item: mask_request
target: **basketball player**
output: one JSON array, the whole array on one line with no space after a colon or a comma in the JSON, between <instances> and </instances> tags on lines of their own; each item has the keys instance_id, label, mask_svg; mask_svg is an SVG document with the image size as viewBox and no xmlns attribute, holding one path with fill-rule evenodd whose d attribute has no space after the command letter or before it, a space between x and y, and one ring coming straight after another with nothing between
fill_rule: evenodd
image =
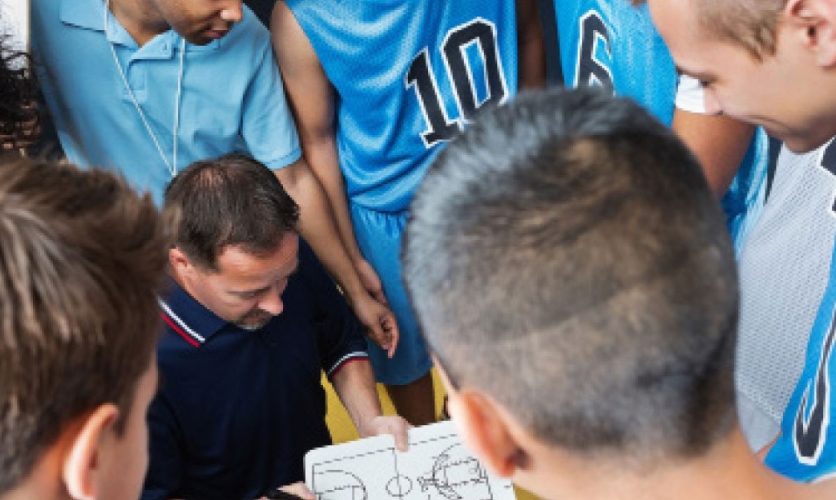
<instances>
[{"instance_id":1,"label":"basketball player","mask_svg":"<svg viewBox=\"0 0 836 500\"><path fill-rule=\"evenodd\" d=\"M822 500L836 497L836 482L805 486L770 472L749 450L735 416L733 372L737 310L737 284L733 254L723 218L694 158L675 136L634 103L586 89L521 96L507 106L487 112L440 154L414 199L406 236L404 275L422 328L450 394L450 412L466 442L490 469L547 499L703 499Z\"/></svg>"},{"instance_id":2,"label":"basketball player","mask_svg":"<svg viewBox=\"0 0 836 500\"><path fill-rule=\"evenodd\" d=\"M617 95L633 98L665 124L669 124L695 153L700 161L710 186L723 201L733 235L742 232L756 187L764 176L767 155L765 134L757 133L753 142L753 127L728 117L705 114L701 89L688 77L680 80L666 46L653 25L646 5L634 6L630 2L617 0L539 0L543 25L549 83L570 86L595 85L611 89Z\"/></svg>"},{"instance_id":3,"label":"basketball player","mask_svg":"<svg viewBox=\"0 0 836 500\"><path fill-rule=\"evenodd\" d=\"M164 278L166 237L162 222L149 196L137 196L122 179L102 170L82 171L72 166L18 158L0 161L0 338L0 498L57 500L137 498L148 463L147 409L157 389L157 367L154 352L159 326L157 298Z\"/></svg>"},{"instance_id":4,"label":"basketball player","mask_svg":"<svg viewBox=\"0 0 836 500\"><path fill-rule=\"evenodd\" d=\"M433 158L481 109L507 102L522 84L542 84L543 78L539 25L533 0L493 0L479 3L444 0L387 3L365 0L354 2L288 0L275 4L271 22L274 46L299 129L304 157L326 189L345 241L356 237L362 252L381 277L385 293L398 320L401 338L397 354L388 360L382 350L370 345L370 353L377 379L385 384L399 413L415 425L434 421L431 364L401 283L398 258L402 232L412 194Z\"/></svg>"},{"instance_id":5,"label":"basketball player","mask_svg":"<svg viewBox=\"0 0 836 500\"><path fill-rule=\"evenodd\" d=\"M740 268L743 286L742 315L760 316L763 329L750 338L741 335L740 362L757 363L757 372L766 378L752 381L754 399L777 420L783 412L779 437L767 456L767 465L797 480L814 481L836 473L836 431L830 417L836 402L831 393L836 366L833 362L833 316L836 309L836 276L832 267L834 232L833 197L836 154L832 141L836 128L836 4L830 0L711 1L649 1L654 20L681 70L702 81L709 109L762 125L773 135L783 140L790 151L782 151L772 182L764 193L766 200L758 227L753 229L750 253L744 253ZM784 380L798 379L794 392L785 391L786 408L777 407L769 389L777 376ZM807 345L787 358L776 338L788 332ZM753 352L747 361L743 353Z\"/></svg>"}]
</instances>

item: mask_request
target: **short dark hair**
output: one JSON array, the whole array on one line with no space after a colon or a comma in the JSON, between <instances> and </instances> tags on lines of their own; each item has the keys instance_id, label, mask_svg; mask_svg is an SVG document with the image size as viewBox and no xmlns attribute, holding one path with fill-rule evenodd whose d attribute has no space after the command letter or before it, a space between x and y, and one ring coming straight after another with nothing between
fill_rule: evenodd
<instances>
[{"instance_id":1,"label":"short dark hair","mask_svg":"<svg viewBox=\"0 0 836 500\"><path fill-rule=\"evenodd\" d=\"M522 94L512 104L486 112L439 155L414 199L404 247L405 279L425 338L455 383L482 389L509 409L543 441L581 453L614 453L645 461L664 454L696 455L734 427L732 368L737 316L737 276L723 217L694 158L674 135L633 102L610 97L594 89Z\"/></svg>"},{"instance_id":2,"label":"short dark hair","mask_svg":"<svg viewBox=\"0 0 836 500\"><path fill-rule=\"evenodd\" d=\"M250 253L259 254L275 250L286 232L296 230L300 209L285 191L273 172L258 161L241 154L229 154L216 159L193 163L174 178L165 191L165 211L174 233L174 243L195 263L209 270L217 270L217 257L227 245L240 245Z\"/></svg>"},{"instance_id":3,"label":"short dark hair","mask_svg":"<svg viewBox=\"0 0 836 500\"><path fill-rule=\"evenodd\" d=\"M80 171L75 167L17 158L0 161L0 376L0 495L15 487L27 475L44 451L56 441L69 423L102 404L115 403L120 410L116 433L123 433L140 376L149 368L159 329L157 293L165 274L166 248L162 222L150 196L138 197L121 178L102 170Z\"/></svg>"},{"instance_id":4,"label":"short dark hair","mask_svg":"<svg viewBox=\"0 0 836 500\"><path fill-rule=\"evenodd\" d=\"M12 39L7 35L0 35L0 150L12 150L26 147L32 144L37 138L40 128L40 115L38 103L38 87L35 76L31 69L31 60L27 53L12 48Z\"/></svg>"}]
</instances>

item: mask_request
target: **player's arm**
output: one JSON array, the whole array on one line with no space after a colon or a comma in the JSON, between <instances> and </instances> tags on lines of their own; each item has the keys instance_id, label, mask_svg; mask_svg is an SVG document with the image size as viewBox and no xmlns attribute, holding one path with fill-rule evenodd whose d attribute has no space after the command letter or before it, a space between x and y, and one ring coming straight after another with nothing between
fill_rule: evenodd
<instances>
[{"instance_id":1,"label":"player's arm","mask_svg":"<svg viewBox=\"0 0 836 500\"><path fill-rule=\"evenodd\" d=\"M720 198L725 194L743 159L751 141L754 130L753 126L723 115L707 115L676 109L673 121L673 129L695 154L701 165L709 185L716 196Z\"/></svg>"},{"instance_id":2,"label":"player's arm","mask_svg":"<svg viewBox=\"0 0 836 500\"><path fill-rule=\"evenodd\" d=\"M521 88L541 88L545 86L546 80L545 52L542 27L539 16L536 0L516 0L517 16L519 82Z\"/></svg>"},{"instance_id":3,"label":"player's arm","mask_svg":"<svg viewBox=\"0 0 836 500\"><path fill-rule=\"evenodd\" d=\"M285 3L279 0L274 9L271 24L274 50L284 78L286 92L295 116L305 159L313 172L322 185L335 216L340 237L365 287L381 302L385 302L380 281L372 268L363 257L356 242L349 213L343 177L339 165L336 147L334 127L334 101L333 90L307 37Z\"/></svg>"},{"instance_id":4,"label":"player's arm","mask_svg":"<svg viewBox=\"0 0 836 500\"><path fill-rule=\"evenodd\" d=\"M370 364L367 359L358 359L351 362L345 363L334 372L330 376L334 389L348 412L360 436L365 437L384 434L390 434L394 436L396 447L402 451L406 451L408 444L407 432L410 426L401 416L383 416Z\"/></svg>"},{"instance_id":5,"label":"player's arm","mask_svg":"<svg viewBox=\"0 0 836 500\"><path fill-rule=\"evenodd\" d=\"M308 195L315 210L327 216L313 218L304 216L306 208L288 188L288 192L302 206L303 222L302 232L321 260L335 276L359 318L369 329L371 338L393 356L398 334L393 314L384 306L386 302L378 276L362 256L356 242L348 211L343 180L337 158L333 127L333 91L306 36L285 3L280 1L274 6L271 23L274 50L283 75L285 90L296 120L305 162L280 170L277 174L284 185L304 183L300 196ZM342 245L333 245L328 239L332 236L338 238ZM314 239L308 234L329 236L321 240ZM375 300L367 300L370 292ZM330 248L333 255L324 255ZM310 227L319 224L328 227Z\"/></svg>"},{"instance_id":6,"label":"player's arm","mask_svg":"<svg viewBox=\"0 0 836 500\"><path fill-rule=\"evenodd\" d=\"M689 76L682 76L677 90L676 105L672 128L694 153L699 161L709 185L719 199L724 195L738 170L749 146L754 132L753 126L722 115L707 115L704 92L699 82Z\"/></svg>"},{"instance_id":7,"label":"player's arm","mask_svg":"<svg viewBox=\"0 0 836 500\"><path fill-rule=\"evenodd\" d=\"M393 314L388 307L371 296L361 281L338 235L331 208L319 181L310 170L304 160L300 160L275 172L277 176L289 194L300 207L300 232L322 262L334 277L345 294L347 300L359 319L368 330L368 335L392 357L397 344L399 333Z\"/></svg>"},{"instance_id":8,"label":"player's arm","mask_svg":"<svg viewBox=\"0 0 836 500\"><path fill-rule=\"evenodd\" d=\"M283 76L287 96L295 117L304 157L314 174L321 183L334 212L341 240L353 261L363 260L356 242L348 211L343 178L338 164L334 128L334 101L333 90L310 43L285 2L276 2L271 22L274 51Z\"/></svg>"}]
</instances>

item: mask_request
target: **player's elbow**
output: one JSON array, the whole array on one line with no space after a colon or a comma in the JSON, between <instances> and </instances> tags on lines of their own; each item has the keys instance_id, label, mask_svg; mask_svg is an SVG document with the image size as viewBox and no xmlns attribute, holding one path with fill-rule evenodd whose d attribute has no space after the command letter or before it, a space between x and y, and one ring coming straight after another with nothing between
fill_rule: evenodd
<instances>
[{"instance_id":1,"label":"player's elbow","mask_svg":"<svg viewBox=\"0 0 836 500\"><path fill-rule=\"evenodd\" d=\"M298 192L306 177L312 175L304 159L301 158L293 163L275 171L275 174L288 194L295 198L294 193Z\"/></svg>"}]
</instances>

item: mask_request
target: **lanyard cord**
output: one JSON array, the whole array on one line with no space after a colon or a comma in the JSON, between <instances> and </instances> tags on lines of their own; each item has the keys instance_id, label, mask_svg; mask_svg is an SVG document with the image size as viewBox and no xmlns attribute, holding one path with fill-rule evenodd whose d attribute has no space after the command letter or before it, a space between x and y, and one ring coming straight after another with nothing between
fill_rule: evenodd
<instances>
[{"instance_id":1,"label":"lanyard cord","mask_svg":"<svg viewBox=\"0 0 836 500\"><path fill-rule=\"evenodd\" d=\"M138 101L128 81L122 66L117 56L114 45L108 37L108 16L110 0L104 0L103 24L104 33L120 77L139 116L147 132L172 178L177 175L178 141L178 136L180 117L180 109L182 90L182 83L184 72L185 40L181 38L179 60L179 65L172 131L172 161L169 162Z\"/></svg>"}]
</instances>

